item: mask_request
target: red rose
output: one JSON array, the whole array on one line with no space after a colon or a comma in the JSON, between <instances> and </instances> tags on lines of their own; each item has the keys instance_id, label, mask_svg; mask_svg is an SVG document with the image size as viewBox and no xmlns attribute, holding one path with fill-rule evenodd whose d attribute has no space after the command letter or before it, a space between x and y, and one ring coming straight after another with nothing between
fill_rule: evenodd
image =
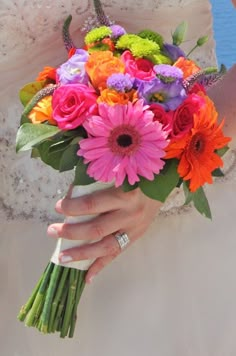
<instances>
[{"instance_id":1,"label":"red rose","mask_svg":"<svg viewBox=\"0 0 236 356\"><path fill-rule=\"evenodd\" d=\"M171 134L172 137L177 138L181 137L192 129L194 121L194 114L198 112L201 106L205 104L205 101L203 97L195 94L190 94L187 98L173 113L172 131Z\"/></svg>"},{"instance_id":2,"label":"red rose","mask_svg":"<svg viewBox=\"0 0 236 356\"><path fill-rule=\"evenodd\" d=\"M163 130L170 132L171 131L172 121L172 114L168 112L166 112L162 106L154 103L150 105L149 110L151 110L153 113L154 114L153 121L157 121L161 123L163 126Z\"/></svg>"},{"instance_id":3,"label":"red rose","mask_svg":"<svg viewBox=\"0 0 236 356\"><path fill-rule=\"evenodd\" d=\"M154 64L148 60L140 58L139 59L135 59L133 55L129 51L125 51L121 56L121 60L124 62L125 66L126 73L128 73L133 77L143 80L150 80L156 76L156 74L153 69Z\"/></svg>"}]
</instances>

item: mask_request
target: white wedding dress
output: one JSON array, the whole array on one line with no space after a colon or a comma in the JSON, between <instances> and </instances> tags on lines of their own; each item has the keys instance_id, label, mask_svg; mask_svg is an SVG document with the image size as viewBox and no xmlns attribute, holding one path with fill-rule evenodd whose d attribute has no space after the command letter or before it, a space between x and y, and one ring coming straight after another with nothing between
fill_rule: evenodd
<instances>
[{"instance_id":1,"label":"white wedding dress","mask_svg":"<svg viewBox=\"0 0 236 356\"><path fill-rule=\"evenodd\" d=\"M72 175L59 175L38 161L29 159L29 155L23 154L16 156L14 149L15 136L21 111L17 95L18 89L27 82L32 81L44 65L57 65L66 60L66 52L63 47L60 34L63 21L69 13L73 14L72 35L77 46L82 42L80 28L92 9L92 1L82 0L40 0L36 1L22 0L1 0L0 12L1 94L0 181L1 185L0 200L1 237L0 242L0 332L1 356L144 356L236 356L236 242L235 233L236 201L235 197L236 185L235 155L233 149L228 153L226 161L226 176L207 188L207 194L212 208L213 222L206 220L190 207L180 208L184 196L179 192L167 202L145 236L118 258L97 277L92 285L86 287L78 312L78 321L75 336L72 340L60 340L57 335L43 336L32 328L27 328L15 319L20 306L25 302L53 251L54 242L46 237L46 224L60 218L53 211L56 200L66 192ZM189 30L185 47L191 50L198 37L209 34L209 43L195 52L195 56L203 66L215 64L214 45L210 4L204 0L106 0L103 7L111 17L131 31L147 28L155 29L169 39L171 33L182 20L188 20Z\"/></svg>"}]
</instances>

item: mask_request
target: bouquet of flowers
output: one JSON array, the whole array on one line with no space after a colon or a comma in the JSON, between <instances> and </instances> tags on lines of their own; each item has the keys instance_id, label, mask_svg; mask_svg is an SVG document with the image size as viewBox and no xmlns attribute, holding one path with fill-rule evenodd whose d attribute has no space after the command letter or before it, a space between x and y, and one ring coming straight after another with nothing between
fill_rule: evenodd
<instances>
[{"instance_id":1,"label":"bouquet of flowers","mask_svg":"<svg viewBox=\"0 0 236 356\"><path fill-rule=\"evenodd\" d=\"M125 29L111 22L104 13L99 1L94 1L97 17L87 22L83 48L76 48L70 36L69 29L71 15L65 22L63 28L63 36L69 59L57 68L45 67L34 83L27 84L20 92L20 98L24 108L17 136L17 151L32 150L32 157L39 157L44 162L60 172L75 169L73 196L85 194L97 189L104 189L110 184L128 191L138 188L150 198L164 202L171 192L177 187L183 186L186 197L186 204L192 202L199 212L210 218L210 210L203 188L204 183L213 183L213 176L218 176L223 174L220 168L223 164L221 157L226 151L230 138L224 136L222 130L223 122L217 124L217 112L212 102L205 92L207 88L221 78L224 73L224 67L219 71L215 68L202 69L181 50L179 46L183 41L187 24L182 23L172 35L173 44L166 43L160 34L146 29L137 34L127 33ZM40 279L27 303L21 309L18 318L28 326L34 326L44 333L60 332L60 337L73 336L75 327L77 307L85 284L85 274L90 262L83 265L74 263L65 266L59 262L59 252L67 247L65 240L61 239L51 260ZM208 38L200 37L195 47L203 45ZM78 221L72 218L67 221L72 223Z\"/></svg>"}]
</instances>

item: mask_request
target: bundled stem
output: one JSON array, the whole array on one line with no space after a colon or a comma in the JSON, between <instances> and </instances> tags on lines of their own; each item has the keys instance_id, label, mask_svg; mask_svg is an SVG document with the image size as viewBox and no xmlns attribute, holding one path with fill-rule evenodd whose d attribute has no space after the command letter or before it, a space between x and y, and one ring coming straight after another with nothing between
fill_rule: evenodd
<instances>
[{"instance_id":1,"label":"bundled stem","mask_svg":"<svg viewBox=\"0 0 236 356\"><path fill-rule=\"evenodd\" d=\"M75 329L77 308L85 283L85 271L81 271L74 269L55 265L54 263L50 262L38 282L26 304L21 309L18 318L20 321L24 321L26 326L35 327L41 332L46 333L51 333L58 331L63 338L67 336L72 337Z\"/></svg>"}]
</instances>

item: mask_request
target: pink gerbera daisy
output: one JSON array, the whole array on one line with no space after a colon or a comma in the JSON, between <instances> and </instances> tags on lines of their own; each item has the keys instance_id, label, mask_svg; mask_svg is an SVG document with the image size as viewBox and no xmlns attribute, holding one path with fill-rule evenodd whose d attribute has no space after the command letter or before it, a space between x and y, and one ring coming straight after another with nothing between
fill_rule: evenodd
<instances>
[{"instance_id":1,"label":"pink gerbera daisy","mask_svg":"<svg viewBox=\"0 0 236 356\"><path fill-rule=\"evenodd\" d=\"M132 185L140 180L139 176L142 176L149 180L154 180L154 173L158 174L165 164L162 159L165 155L164 149L168 143L167 138L167 133L162 129L162 125L158 122L153 120L153 113L149 110L147 106L143 106L143 101L140 100L135 103L130 102L126 105L119 105L111 106L104 104L99 104L99 116L93 116L83 123L89 137L80 141L80 148L77 155L83 156L85 163L89 163L87 173L97 181L108 182L114 181L116 187L121 186L127 176L130 185Z\"/></svg>"}]
</instances>

